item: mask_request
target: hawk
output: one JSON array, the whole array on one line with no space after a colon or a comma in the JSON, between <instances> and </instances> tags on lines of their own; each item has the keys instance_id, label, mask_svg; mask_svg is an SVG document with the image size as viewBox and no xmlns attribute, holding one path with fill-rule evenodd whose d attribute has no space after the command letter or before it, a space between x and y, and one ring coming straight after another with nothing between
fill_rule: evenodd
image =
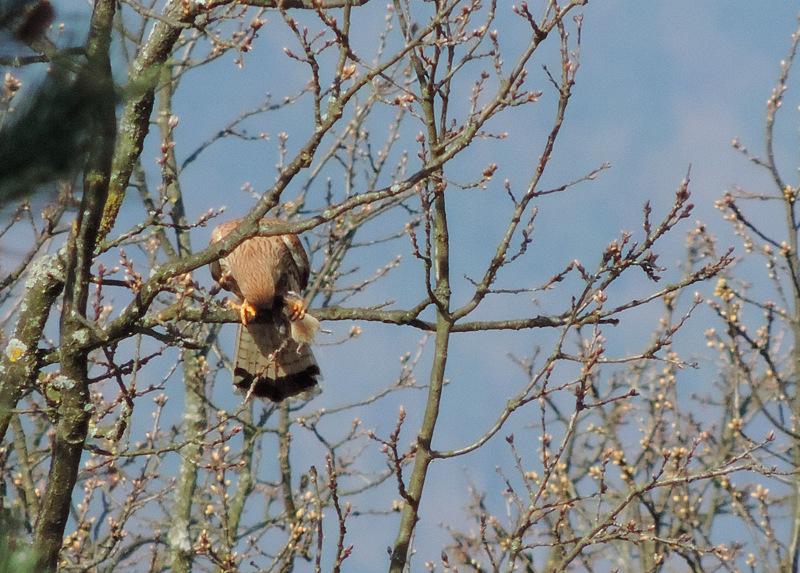
<instances>
[{"instance_id":1,"label":"hawk","mask_svg":"<svg viewBox=\"0 0 800 573\"><path fill-rule=\"evenodd\" d=\"M256 236L246 240L229 254L210 265L212 277L224 288L237 296L240 304L229 303L240 312L241 322L238 328L234 366L234 384L240 392L245 392L276 402L316 388L320 369L309 346L320 327L318 320L307 314L301 294L307 286L310 270L308 257L298 237L294 233L264 237ZM211 244L220 241L240 224L241 218L218 225L212 233ZM264 218L263 223L279 222L277 218Z\"/></svg>"}]
</instances>

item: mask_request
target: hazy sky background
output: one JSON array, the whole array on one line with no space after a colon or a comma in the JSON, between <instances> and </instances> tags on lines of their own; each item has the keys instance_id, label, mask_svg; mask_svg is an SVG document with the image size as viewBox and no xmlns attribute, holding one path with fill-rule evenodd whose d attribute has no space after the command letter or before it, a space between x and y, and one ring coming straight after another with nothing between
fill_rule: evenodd
<instances>
[{"instance_id":1,"label":"hazy sky background","mask_svg":"<svg viewBox=\"0 0 800 573\"><path fill-rule=\"evenodd\" d=\"M773 192L765 175L730 147L735 136L755 154L762 154L765 106L797 28L797 1L690 0L592 0L584 9L581 64L573 96L544 186L577 179L607 161L612 165L594 181L541 203L529 273L539 282L573 258L595 262L604 248L622 229L641 230L641 204L650 199L658 216L665 212L690 165L695 216L720 236L720 245L738 245L713 203L736 183L753 190ZM187 77L175 109L181 121L176 133L180 159L241 112L259 103L267 90L278 98L291 92L292 63L274 54L292 38L271 34L266 26L241 71L226 57L213 65L213 73ZM489 347L455 337L460 349L447 371L457 389L445 392L442 421L434 444L444 450L465 445L493 420L513 388L521 387L520 373L509 361L506 354L527 355L539 341L535 332L528 335L498 335ZM321 347L317 353L326 379L324 393L313 406L332 405L374 393L398 375L400 353L416 350L417 331L365 324L361 345ZM214 148L185 172L182 181L190 218L226 204L230 216L244 215L253 202L239 190L246 181L263 192L274 177L274 149L255 159L234 141ZM417 571L425 560L437 560L448 535L432 516L460 512L469 480L498 502L501 487L494 474L495 465L509 465L510 456L500 433L493 446L449 464L434 464L422 512L424 518L416 539L420 554L412 563ZM464 272L481 268L493 250L495 236L481 224L501 202L503 177L515 178L519 190L541 150L541 138L549 126L545 112L523 128L513 121L493 125L498 131L515 129L516 137L487 152L496 154L502 170L489 190L469 195L474 201L454 208L476 239L454 253ZM795 184L798 161L798 91L789 93L781 115L777 148L787 181ZM391 431L399 403L410 412L403 444L409 443L420 416L422 392L406 392L379 409L363 412L364 425L385 436ZM358 546L347 571L372 571L376 563L386 563L385 546L393 542L396 526L384 520L374 547ZM691 219L666 244L660 263L671 267L681 259L684 233L691 228ZM541 59L533 59L531 86L543 91L542 107L553 102L554 94L540 72ZM378 291L369 302L392 298L405 302L418 300L404 291L402 283L394 283L389 292ZM547 310L494 303L489 307L507 316L536 314ZM277 120L287 123L252 126L274 135L305 120L296 115ZM159 182L152 143L142 156L154 186ZM380 27L387 4L373 1L369 21ZM511 21L511 2L499 1L498 26ZM624 351L632 342L623 336L608 343L616 351ZM193 239L195 249L204 247L209 231L200 229ZM691 378L695 384L713 380L713 370ZM350 324L334 324L334 339L348 330ZM692 328L701 334L708 312ZM280 93L274 85L277 75L285 79ZM305 84L306 75L297 75L297 88ZM354 540L365 531L353 525ZM388 261L369 261L370 270ZM268 21L279 22L279 16L267 14ZM289 140L299 145L303 140L300 135ZM372 41L365 29L363 41Z\"/></svg>"},{"instance_id":2,"label":"hazy sky background","mask_svg":"<svg viewBox=\"0 0 800 573\"><path fill-rule=\"evenodd\" d=\"M550 256L558 261L554 268L573 258L597 260L602 248L623 229L641 230L641 205L649 199L661 215L673 201L673 193L691 165L691 188L696 209L693 217L668 242L660 263L672 267L682 258L684 234L696 220L703 220L719 237L721 245L739 245L713 204L735 183L753 191L774 192L767 176L730 147L736 137L756 155L763 155L766 101L773 89L797 25L798 5L792 1L628 1L590 2L584 10L581 68L547 180L554 184L574 179L607 161L613 166L595 180L553 200L551 209L544 200L537 223L540 243L534 243L534 265L545 264ZM522 356L538 342L536 332L529 336L499 337L492 348L476 343L469 354L450 363L450 378L471 390L446 392L443 407L444 415L436 442L441 447L463 445L480 432L503 404L508 390L520 384L505 355L509 350ZM501 488L493 468L510 463L503 431L489 448L452 464L446 469L435 465L423 515L449 515L460 508L468 481L489 492L488 499L498 502ZM780 118L776 148L787 182L795 183L798 160L798 91L788 93ZM438 559L438 550L448 534L426 522L417 534L421 555L415 563ZM686 372L685 391L709 391L717 370L709 362L701 372ZM701 334L708 327L711 313L698 311L688 352L704 353ZM617 349L631 343L629 336L619 340L609 333L609 347ZM475 213L474 231L480 236L485 210ZM638 344L647 330L629 332ZM553 95L542 82L543 102ZM340 382L334 378L325 389L330 391ZM380 558L383 546L375 548L375 559ZM337 362L331 351L325 357ZM388 420L380 425L388 432Z\"/></svg>"}]
</instances>

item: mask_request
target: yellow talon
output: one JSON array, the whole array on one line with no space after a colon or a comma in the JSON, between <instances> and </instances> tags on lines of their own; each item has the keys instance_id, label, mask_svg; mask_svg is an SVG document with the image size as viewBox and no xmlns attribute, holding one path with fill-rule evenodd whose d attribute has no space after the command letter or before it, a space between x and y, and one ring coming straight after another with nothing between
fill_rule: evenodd
<instances>
[{"instance_id":1,"label":"yellow talon","mask_svg":"<svg viewBox=\"0 0 800 573\"><path fill-rule=\"evenodd\" d=\"M243 325L247 326L249 317L256 317L257 311L249 302L245 300L241 305L229 300L228 302L229 306L238 311L240 315L240 320Z\"/></svg>"},{"instance_id":2,"label":"yellow talon","mask_svg":"<svg viewBox=\"0 0 800 573\"><path fill-rule=\"evenodd\" d=\"M304 319L306 312L306 308L302 300L294 298L288 302L287 306L289 311L289 320L294 322Z\"/></svg>"}]
</instances>

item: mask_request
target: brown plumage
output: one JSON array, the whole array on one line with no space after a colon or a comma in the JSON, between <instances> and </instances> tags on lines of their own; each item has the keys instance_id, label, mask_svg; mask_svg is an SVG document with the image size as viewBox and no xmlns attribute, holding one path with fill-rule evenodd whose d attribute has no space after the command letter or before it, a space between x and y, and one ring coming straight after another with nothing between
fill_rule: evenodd
<instances>
[{"instance_id":1,"label":"brown plumage","mask_svg":"<svg viewBox=\"0 0 800 573\"><path fill-rule=\"evenodd\" d=\"M234 251L210 265L212 276L221 286L239 297L240 305L230 304L239 310L242 322L238 329L234 370L234 385L241 391L276 402L312 389L317 385L320 369L309 346L319 328L319 322L306 313L301 294L307 286L310 269L306 253L298 237L293 234L264 237L257 236L244 241ZM237 227L241 220L235 220L221 224L212 232L211 243L218 242ZM278 219L268 218L262 222L274 222Z\"/></svg>"}]
</instances>

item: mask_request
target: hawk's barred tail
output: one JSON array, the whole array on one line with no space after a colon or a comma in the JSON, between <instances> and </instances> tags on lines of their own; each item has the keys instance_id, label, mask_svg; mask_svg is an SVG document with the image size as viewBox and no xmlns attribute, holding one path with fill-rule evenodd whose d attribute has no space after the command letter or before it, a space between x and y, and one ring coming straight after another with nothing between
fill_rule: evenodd
<instances>
[{"instance_id":1,"label":"hawk's barred tail","mask_svg":"<svg viewBox=\"0 0 800 573\"><path fill-rule=\"evenodd\" d=\"M251 387L254 396L277 402L313 389L318 383L319 367L309 346L295 341L284 332L287 326L279 316L272 320L249 322L247 326L240 325L238 329L234 373L234 385L243 393L249 392Z\"/></svg>"}]
</instances>

